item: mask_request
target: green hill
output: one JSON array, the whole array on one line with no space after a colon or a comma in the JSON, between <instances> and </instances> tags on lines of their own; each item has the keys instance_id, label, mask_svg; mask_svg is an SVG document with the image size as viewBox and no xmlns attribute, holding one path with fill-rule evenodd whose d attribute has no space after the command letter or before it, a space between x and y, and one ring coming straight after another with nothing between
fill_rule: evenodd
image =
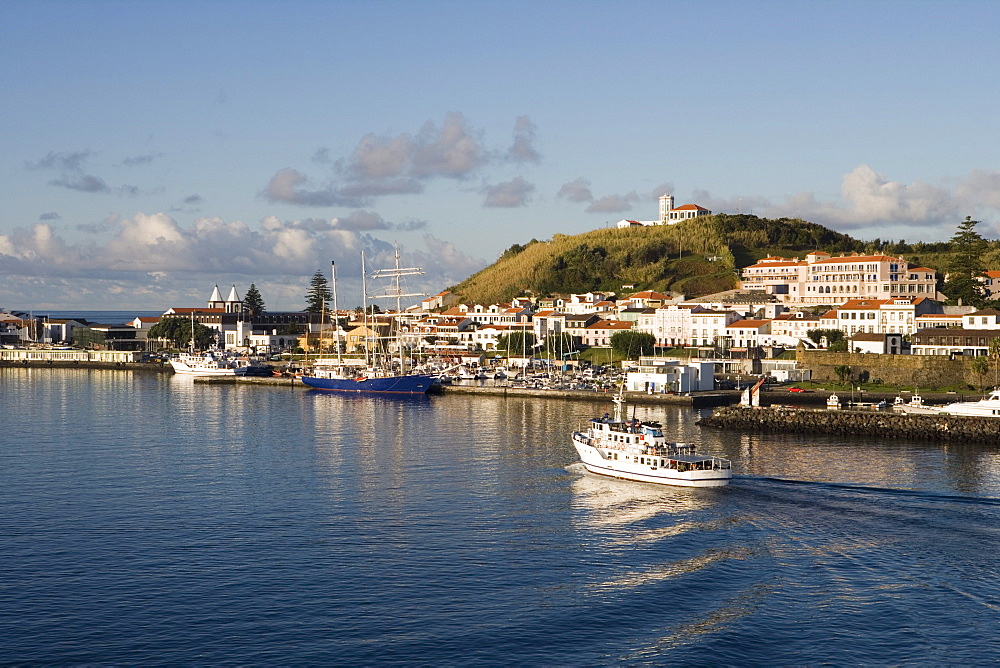
<instances>
[{"instance_id":1,"label":"green hill","mask_svg":"<svg viewBox=\"0 0 1000 668\"><path fill-rule=\"evenodd\" d=\"M674 291L692 297L735 288L739 269L769 255L802 255L809 250L824 250L828 252L871 252L867 244L819 225L796 219L762 219L755 216L720 214L686 221L676 225L620 229L600 229L576 235L556 235L549 241L533 240L524 245L514 244L495 263L449 289L463 301L488 304L506 301L528 292L538 296L556 293L579 293L599 290L621 292L621 285L631 284L638 290Z\"/></svg>"}]
</instances>

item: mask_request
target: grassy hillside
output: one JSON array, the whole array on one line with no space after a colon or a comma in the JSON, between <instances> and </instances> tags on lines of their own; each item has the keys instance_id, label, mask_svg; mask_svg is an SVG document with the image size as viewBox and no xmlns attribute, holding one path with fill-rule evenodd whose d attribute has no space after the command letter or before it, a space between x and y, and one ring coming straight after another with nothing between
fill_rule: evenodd
<instances>
[{"instance_id":1,"label":"grassy hillside","mask_svg":"<svg viewBox=\"0 0 1000 668\"><path fill-rule=\"evenodd\" d=\"M623 229L601 229L572 236L556 235L549 241L533 241L524 246L514 244L497 262L450 289L466 301L485 303L505 301L529 291L537 295L605 290L620 292L622 284L634 284L637 289L673 290L695 294L703 294L734 287L734 258L711 222L692 220L681 225Z\"/></svg>"},{"instance_id":2,"label":"grassy hillside","mask_svg":"<svg viewBox=\"0 0 1000 668\"><path fill-rule=\"evenodd\" d=\"M767 220L748 215L717 215L682 222L676 225L621 229L600 229L576 235L556 235L549 241L532 241L525 245L516 244L506 251L497 262L450 289L464 301L482 303L503 302L529 291L537 296L555 293L578 293L596 290L621 292L621 285L632 284L638 290L670 291L696 296L731 289L737 285L738 269L770 254L799 254L816 249L832 252L865 251L863 243L818 225L795 219Z\"/></svg>"}]
</instances>

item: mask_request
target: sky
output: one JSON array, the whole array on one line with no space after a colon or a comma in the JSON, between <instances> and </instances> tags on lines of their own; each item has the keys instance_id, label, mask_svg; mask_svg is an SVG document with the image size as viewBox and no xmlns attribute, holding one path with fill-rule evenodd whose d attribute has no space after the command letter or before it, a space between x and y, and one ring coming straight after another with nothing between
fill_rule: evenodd
<instances>
[{"instance_id":1,"label":"sky","mask_svg":"<svg viewBox=\"0 0 1000 668\"><path fill-rule=\"evenodd\" d=\"M610 226L622 219L654 220L662 193L719 212L802 218L863 239L947 240L968 215L986 239L1000 237L1000 2L862 1L523 2L519 1L203 1L3 0L0 14L0 309L149 310L204 305L213 290L257 286L269 310L301 310L312 274L336 267L340 307L360 305L361 252L369 269L391 267L397 247L404 267L423 268L402 289L434 295L491 263L510 245Z\"/></svg>"}]
</instances>

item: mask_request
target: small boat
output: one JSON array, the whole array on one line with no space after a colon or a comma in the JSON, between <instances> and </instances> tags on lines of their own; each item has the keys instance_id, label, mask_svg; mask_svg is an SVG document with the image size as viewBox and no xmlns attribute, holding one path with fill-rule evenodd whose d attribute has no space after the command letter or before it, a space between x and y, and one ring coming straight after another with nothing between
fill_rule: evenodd
<instances>
[{"instance_id":1,"label":"small boat","mask_svg":"<svg viewBox=\"0 0 1000 668\"><path fill-rule=\"evenodd\" d=\"M915 393L907 403L901 396L896 396L892 409L894 412L906 414L941 414L941 407L925 405L921 396Z\"/></svg>"},{"instance_id":2,"label":"small boat","mask_svg":"<svg viewBox=\"0 0 1000 668\"><path fill-rule=\"evenodd\" d=\"M171 366L176 374L204 376L241 376L268 375L270 371L269 367L253 362L249 359L232 357L210 351L201 354L191 353L182 353L169 359Z\"/></svg>"},{"instance_id":3,"label":"small boat","mask_svg":"<svg viewBox=\"0 0 1000 668\"><path fill-rule=\"evenodd\" d=\"M623 394L620 390L614 401L614 417L606 416L590 420L584 430L573 432L572 441L586 469L592 473L635 481L690 487L714 487L727 485L732 477L731 460L697 453L692 445L666 441L660 423L625 419L625 404Z\"/></svg>"},{"instance_id":4,"label":"small boat","mask_svg":"<svg viewBox=\"0 0 1000 668\"><path fill-rule=\"evenodd\" d=\"M986 397L978 401L956 402L940 406L925 406L920 401L916 407L913 402L920 398L915 395L908 404L906 403L897 404L893 409L905 413L946 415L972 417L1000 417L1000 390L994 390Z\"/></svg>"}]
</instances>

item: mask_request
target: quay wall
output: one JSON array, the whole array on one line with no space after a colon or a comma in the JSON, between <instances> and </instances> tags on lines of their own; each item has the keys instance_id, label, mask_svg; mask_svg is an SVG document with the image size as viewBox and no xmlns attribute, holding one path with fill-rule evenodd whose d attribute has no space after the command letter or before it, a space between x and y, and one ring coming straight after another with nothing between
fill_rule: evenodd
<instances>
[{"instance_id":1,"label":"quay wall","mask_svg":"<svg viewBox=\"0 0 1000 668\"><path fill-rule=\"evenodd\" d=\"M843 410L839 411L780 408L759 408L728 406L714 411L711 415L699 420L698 424L707 427L748 432L801 433L851 435L879 439L908 439L1000 443L1000 418L989 418L925 415L907 415L888 412Z\"/></svg>"},{"instance_id":2,"label":"quay wall","mask_svg":"<svg viewBox=\"0 0 1000 668\"><path fill-rule=\"evenodd\" d=\"M615 392L576 391L570 390L553 390L499 386L473 386L451 385L445 387L443 391L444 395L456 393L519 397L532 397L548 399L562 399L611 403ZM630 392L625 393L626 403L635 404L677 405L695 408L722 406L739 401L739 391L719 391L685 395L653 394Z\"/></svg>"},{"instance_id":3,"label":"quay wall","mask_svg":"<svg viewBox=\"0 0 1000 668\"><path fill-rule=\"evenodd\" d=\"M795 358L800 366L812 369L812 380L819 382L827 382L839 380L834 368L841 365L849 365L855 378L865 370L871 380L882 379L883 385L932 388L966 385L977 387L981 381L971 368L971 359L959 357L953 359L945 355L885 355L870 353L837 353L799 349ZM994 376L991 372L986 379L987 383Z\"/></svg>"}]
</instances>

